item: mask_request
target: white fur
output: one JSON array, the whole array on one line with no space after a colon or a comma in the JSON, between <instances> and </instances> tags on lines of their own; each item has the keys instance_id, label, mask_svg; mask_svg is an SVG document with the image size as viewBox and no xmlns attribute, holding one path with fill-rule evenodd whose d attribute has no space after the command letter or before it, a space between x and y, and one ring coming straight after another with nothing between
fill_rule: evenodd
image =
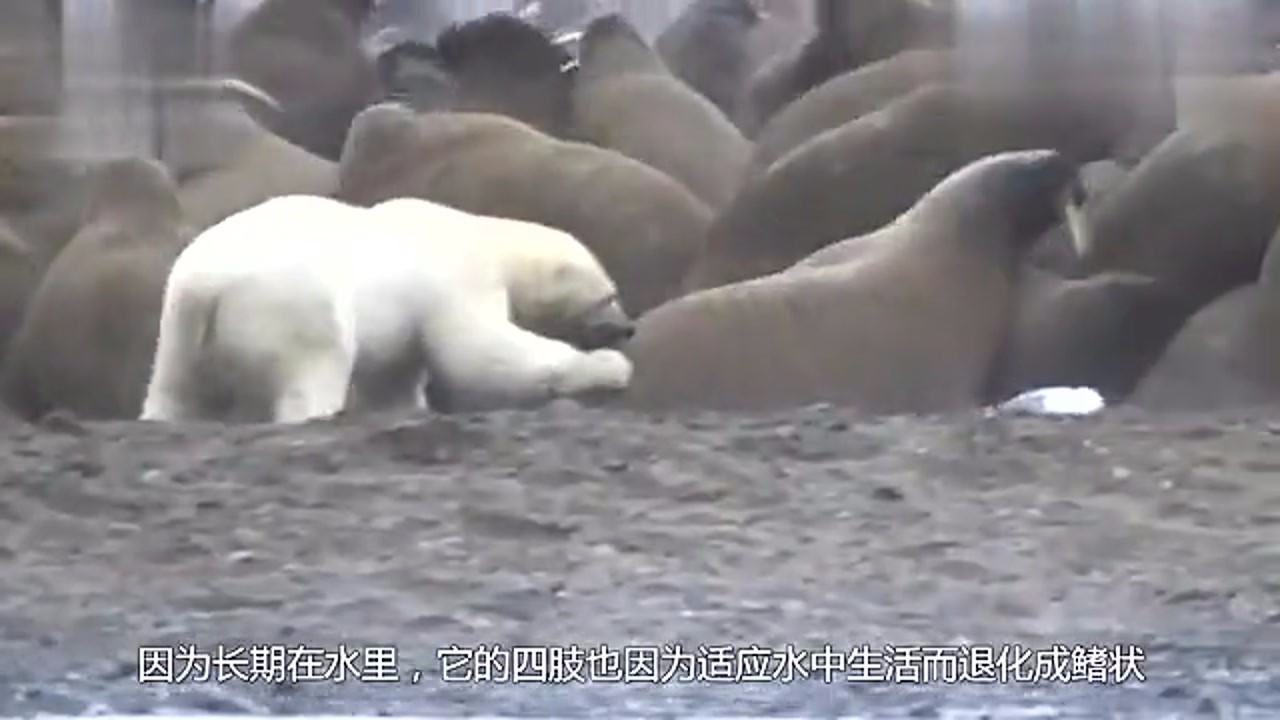
<instances>
[{"instance_id":1,"label":"white fur","mask_svg":"<svg viewBox=\"0 0 1280 720\"><path fill-rule=\"evenodd\" d=\"M613 283L591 253L569 234L536 224L475 215L421 200L398 199L367 209L320 197L297 195L273 199L225 219L196 238L175 261L166 285L155 361L141 419L173 421L203 416L197 397L209 366L231 381L235 390L266 404L265 415L275 422L298 422L331 415L347 407L374 409L423 405L426 375L447 385L460 410L534 404L587 392L623 389L630 380L631 364L615 349L586 352L517 327L512 316L569 319L617 293Z\"/></svg>"}]
</instances>

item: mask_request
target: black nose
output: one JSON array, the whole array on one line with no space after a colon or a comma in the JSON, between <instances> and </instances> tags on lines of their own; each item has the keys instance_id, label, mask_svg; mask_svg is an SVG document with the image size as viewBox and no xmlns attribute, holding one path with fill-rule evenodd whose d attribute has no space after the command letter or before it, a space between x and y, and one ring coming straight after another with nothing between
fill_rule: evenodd
<instances>
[{"instance_id":1,"label":"black nose","mask_svg":"<svg viewBox=\"0 0 1280 720\"><path fill-rule=\"evenodd\" d=\"M615 322L597 324L589 329L584 338L583 348L588 350L614 347L630 339L635 333L635 325L630 322L623 323Z\"/></svg>"}]
</instances>

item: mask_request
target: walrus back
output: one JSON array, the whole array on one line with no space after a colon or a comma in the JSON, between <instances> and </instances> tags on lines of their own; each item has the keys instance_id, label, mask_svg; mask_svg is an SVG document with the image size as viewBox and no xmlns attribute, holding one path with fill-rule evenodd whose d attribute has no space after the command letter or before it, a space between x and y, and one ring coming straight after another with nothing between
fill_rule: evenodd
<instances>
[{"instance_id":1,"label":"walrus back","mask_svg":"<svg viewBox=\"0 0 1280 720\"><path fill-rule=\"evenodd\" d=\"M366 206L397 197L419 197L473 213L529 221L566 231L589 247L616 281L625 305L636 315L680 294L681 280L699 251L712 211L676 180L644 164L616 152L581 143L558 141L516 121L482 114L442 115L420 119L421 145L402 148L403 163L378 157L344 166L339 198Z\"/></svg>"}]
</instances>

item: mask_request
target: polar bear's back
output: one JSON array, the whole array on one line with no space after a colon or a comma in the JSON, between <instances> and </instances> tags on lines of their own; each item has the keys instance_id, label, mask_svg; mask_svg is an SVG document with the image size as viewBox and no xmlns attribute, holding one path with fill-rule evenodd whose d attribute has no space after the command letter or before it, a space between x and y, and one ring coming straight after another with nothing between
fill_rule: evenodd
<instances>
[{"instance_id":1,"label":"polar bear's back","mask_svg":"<svg viewBox=\"0 0 1280 720\"><path fill-rule=\"evenodd\" d=\"M532 221L473 213L442 204L417 198L400 198L379 203L371 209L378 218L373 224L387 231L387 235L399 235L413 243L415 252L428 252L430 264L472 287L495 280L491 271L505 267L519 266L524 276L534 276L543 264L565 263L594 268L603 276L605 272L599 261L589 248L568 232Z\"/></svg>"},{"instance_id":2,"label":"polar bear's back","mask_svg":"<svg viewBox=\"0 0 1280 720\"><path fill-rule=\"evenodd\" d=\"M361 209L324 197L298 195L278 197L230 216L199 234L176 259L170 274L170 284L180 280L186 285L206 283L228 283L257 274L286 270L297 273L344 265L360 240Z\"/></svg>"}]
</instances>

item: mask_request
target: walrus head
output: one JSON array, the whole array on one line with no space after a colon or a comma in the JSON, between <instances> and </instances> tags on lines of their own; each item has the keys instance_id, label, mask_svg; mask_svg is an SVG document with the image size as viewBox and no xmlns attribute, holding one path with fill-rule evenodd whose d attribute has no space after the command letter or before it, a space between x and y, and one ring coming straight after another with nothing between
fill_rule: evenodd
<instances>
[{"instance_id":1,"label":"walrus head","mask_svg":"<svg viewBox=\"0 0 1280 720\"><path fill-rule=\"evenodd\" d=\"M384 101L403 103L418 112L447 111L455 105L456 85L452 76L443 64L434 46L403 34L393 28L382 32L370 42L380 48L375 55L375 67Z\"/></svg>"},{"instance_id":2,"label":"walrus head","mask_svg":"<svg viewBox=\"0 0 1280 720\"><path fill-rule=\"evenodd\" d=\"M1045 233L1065 220L1071 228L1077 251L1089 244L1081 209L1087 199L1078 164L1055 150L1029 150L999 153L982 158L951 174L922 199L912 211L913 216L942 212L953 221L984 231L981 235L1016 240L1016 246L1008 249L1019 255L1030 248Z\"/></svg>"},{"instance_id":3,"label":"walrus head","mask_svg":"<svg viewBox=\"0 0 1280 720\"><path fill-rule=\"evenodd\" d=\"M660 57L645 40L635 26L621 14L614 13L594 18L585 28L579 44L578 60L580 68L578 76L578 83L634 72L666 72L666 67Z\"/></svg>"},{"instance_id":4,"label":"walrus head","mask_svg":"<svg viewBox=\"0 0 1280 720\"><path fill-rule=\"evenodd\" d=\"M123 157L108 160L94 167L92 172L93 192L89 213L91 217L115 216L135 218L144 221L160 220L176 223L182 215L177 186L166 167L158 161L139 157Z\"/></svg>"},{"instance_id":5,"label":"walrus head","mask_svg":"<svg viewBox=\"0 0 1280 720\"><path fill-rule=\"evenodd\" d=\"M480 18L451 26L438 36L435 47L440 62L456 81L455 111L489 112L507 115L553 135L559 134L568 123L571 110L573 79L572 67L574 59L567 49L556 45L548 35L531 24L507 13L492 13Z\"/></svg>"}]
</instances>

